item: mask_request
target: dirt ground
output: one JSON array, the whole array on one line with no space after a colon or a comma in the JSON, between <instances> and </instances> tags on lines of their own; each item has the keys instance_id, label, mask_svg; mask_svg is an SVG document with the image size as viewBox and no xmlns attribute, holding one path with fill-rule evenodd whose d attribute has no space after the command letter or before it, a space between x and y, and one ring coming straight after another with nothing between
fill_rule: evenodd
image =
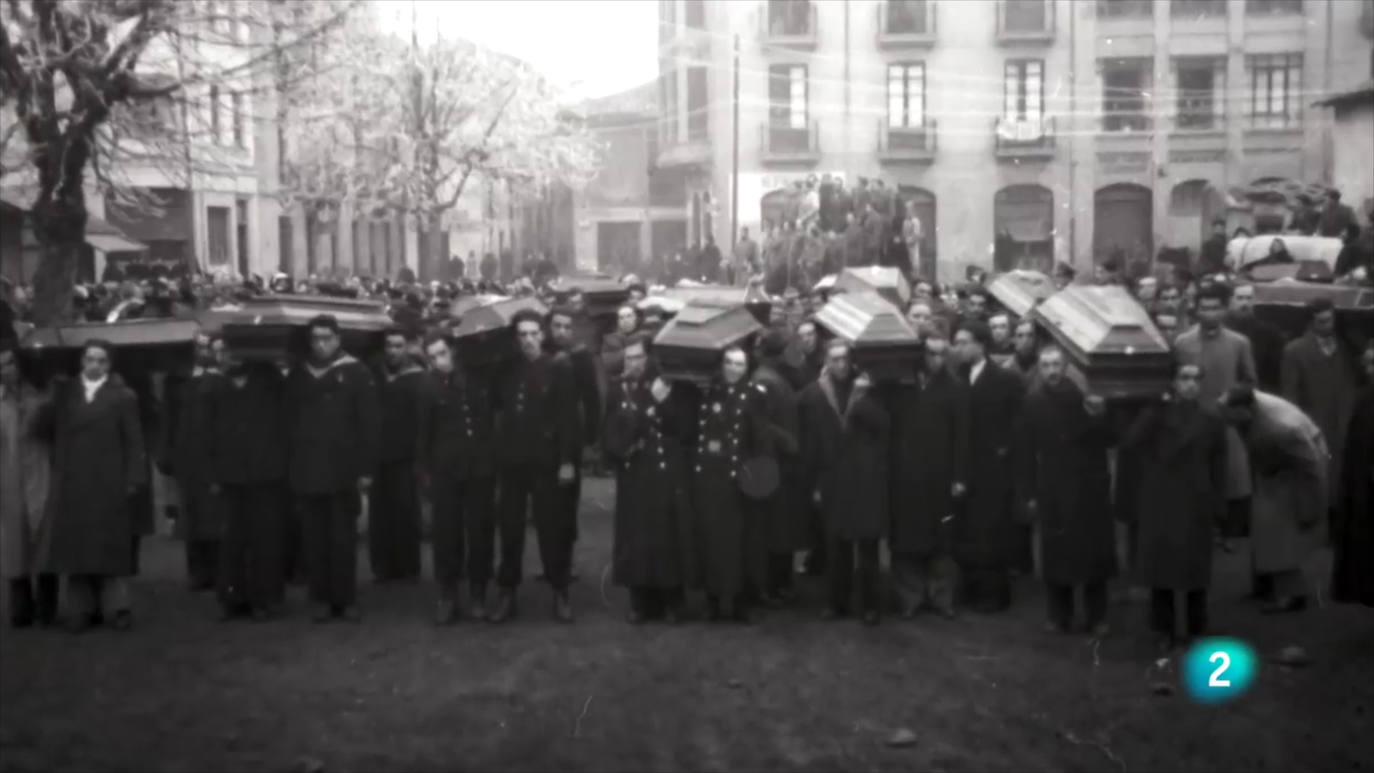
<instances>
[{"instance_id":1,"label":"dirt ground","mask_svg":"<svg viewBox=\"0 0 1374 773\"><path fill-rule=\"evenodd\" d=\"M624 622L625 593L602 582L610 550L609 483L588 481L574 597L579 622L563 627L550 621L547 589L531 581L521 590L522 619L504 626L463 624L440 631L429 624L430 587L364 587L364 623L311 625L298 597L287 619L261 624L218 624L211 599L184 590L180 545L158 537L146 544L137 626L130 634L101 631L77 637L55 631L5 632L0 640L0 771L76 770L95 771L783 770L1333 771L1374 769L1374 616L1364 608L1326 606L1297 616L1262 618L1243 597L1248 581L1240 554L1221 556L1212 606L1215 630L1244 639L1267 657L1289 642L1306 646L1314 662L1297 670L1264 662L1254 689L1234 705L1193 706L1183 694L1157 695L1150 688L1159 678L1141 604L1113 606L1114 635L1102 642L1041 632L1041 595L1030 580L1019 581L1015 608L1007 614L958 620L886 621L876 629L817 620L819 587L808 583L800 609L772 613L752 627L698 623L633 627ZM890 749L885 742L898 727L915 733L914 746ZM527 574L538 569L532 550Z\"/></svg>"}]
</instances>

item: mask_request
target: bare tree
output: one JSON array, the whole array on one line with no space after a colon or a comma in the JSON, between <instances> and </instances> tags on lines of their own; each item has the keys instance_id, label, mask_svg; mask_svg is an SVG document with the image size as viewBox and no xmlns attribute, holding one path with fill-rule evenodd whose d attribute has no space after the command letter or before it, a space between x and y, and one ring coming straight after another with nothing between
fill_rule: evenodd
<instances>
[{"instance_id":1,"label":"bare tree","mask_svg":"<svg viewBox=\"0 0 1374 773\"><path fill-rule=\"evenodd\" d=\"M303 3L326 11L307 16L289 12L296 4L273 0L245 3L169 0L108 0L99 3L70 0L5 0L0 5L0 111L13 113L20 129L3 133L4 149L23 161L3 168L6 175L26 172L32 176L31 222L43 254L34 278L34 318L41 324L67 317L88 215L85 200L87 184L93 181L103 190L130 190L118 180L119 170L134 160L151 161L190 176L193 165L192 146L203 132L222 133L218 118L223 96L280 86L267 77L284 53L307 48L340 26L357 7L358 1ZM319 72L306 68L296 70L293 79L313 79Z\"/></svg>"}]
</instances>

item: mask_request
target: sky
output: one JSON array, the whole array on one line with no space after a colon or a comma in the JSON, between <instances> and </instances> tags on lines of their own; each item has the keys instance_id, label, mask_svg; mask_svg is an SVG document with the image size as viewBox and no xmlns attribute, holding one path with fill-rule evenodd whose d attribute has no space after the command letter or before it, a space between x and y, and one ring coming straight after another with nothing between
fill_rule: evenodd
<instances>
[{"instance_id":1,"label":"sky","mask_svg":"<svg viewBox=\"0 0 1374 773\"><path fill-rule=\"evenodd\" d=\"M614 94L652 80L657 74L658 13L656 0L412 0L374 0L381 23L389 30L409 39L413 6L420 38L439 36L463 38L524 60L558 84L570 90L570 96L580 99Z\"/></svg>"}]
</instances>

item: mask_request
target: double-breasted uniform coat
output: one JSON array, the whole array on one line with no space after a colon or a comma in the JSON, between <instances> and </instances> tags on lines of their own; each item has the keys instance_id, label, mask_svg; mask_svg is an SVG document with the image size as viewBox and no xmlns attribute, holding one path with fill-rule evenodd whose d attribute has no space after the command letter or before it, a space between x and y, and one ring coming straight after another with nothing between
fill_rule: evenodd
<instances>
[{"instance_id":1,"label":"double-breasted uniform coat","mask_svg":"<svg viewBox=\"0 0 1374 773\"><path fill-rule=\"evenodd\" d=\"M725 601L763 588L766 559L765 532L767 512L762 505L747 498L740 489L739 476L746 461L755 457L772 455L772 443L762 404L763 388L743 380L731 386L716 380L702 391L697 409L698 419L693 467L693 509L697 524L695 541L699 548L700 578L703 589L711 596Z\"/></svg>"},{"instance_id":2,"label":"double-breasted uniform coat","mask_svg":"<svg viewBox=\"0 0 1374 773\"><path fill-rule=\"evenodd\" d=\"M676 591L697 584L694 521L691 509L688 450L692 436L690 395L676 385L665 401L657 402L651 392L652 375L634 379L621 379L611 384L605 414L604 449L617 474L613 552L613 582L636 591Z\"/></svg>"}]
</instances>

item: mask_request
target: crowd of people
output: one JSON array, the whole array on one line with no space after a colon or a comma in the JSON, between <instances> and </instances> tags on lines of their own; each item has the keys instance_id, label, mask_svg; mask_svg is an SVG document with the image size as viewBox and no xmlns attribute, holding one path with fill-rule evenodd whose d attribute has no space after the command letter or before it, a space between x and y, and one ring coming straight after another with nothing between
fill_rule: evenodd
<instances>
[{"instance_id":1,"label":"crowd of people","mask_svg":"<svg viewBox=\"0 0 1374 773\"><path fill-rule=\"evenodd\" d=\"M1303 562L1326 532L1337 546L1335 597L1374 603L1368 564L1373 347L1356 353L1338 333L1331 303L1313 302L1307 332L1293 340L1253 315L1253 286L1219 277L1162 286L1139 280L1129 287L1175 340L1176 366L1169 393L1133 407L1103 400L1067 377L1068 356L1026 320L1001 310L977 274L959 289L918 280L905 312L922 340L910 383L873 382L844 340L824 338L811 316L823 298L791 291L773 305L771 325L751 343L727 348L709 385L666 380L655 366L653 336L665 315L641 302L648 290L635 282L611 332L599 334L578 292L453 284L367 289L392 299L395 324L376 363L343 351L338 323L326 314L309 322L310 354L298 363L248 362L212 334L198 337L191 371L165 374L159 389L128 383L113 371L122 353L98 339L85 344L78 375L43 388L12 345L2 353L4 566L16 626L57 620L58 575L69 581L64 620L73 630L134 622L128 580L137 574L140 538L153 530L145 492L154 474L171 475L181 491L177 519L192 587L215 590L224 619L281 615L292 578L305 580L316 620L358 620L357 524L365 499L370 570L378 581L415 580L421 572L422 510L428 508L437 600L436 623L515 617L526 533L533 524L554 618L570 622L581 481L588 470L615 476L613 580L630 591L632 621L682 618L689 593L701 593L710 619L750 620L761 610L794 603L798 573L826 577L825 617L879 622L890 589L900 615L994 613L1010 606L1013 574L1034 574L1047 586L1047 628L1107 634L1107 583L1122 573L1151 593L1151 623L1164 645L1205 631L1212 553L1248 533L1257 594L1272 612L1298 612L1311 594ZM503 366L465 360L445 305L475 290L542 293L552 311L521 311L510 323L517 355ZM1121 566L1114 537L1117 522L1130 525L1132 556ZM891 585L884 584L878 555L884 542L891 557ZM1186 628L1174 628L1175 591L1186 606ZM1124 282L1109 262L1095 281ZM298 288L278 277L264 290Z\"/></svg>"}]
</instances>

